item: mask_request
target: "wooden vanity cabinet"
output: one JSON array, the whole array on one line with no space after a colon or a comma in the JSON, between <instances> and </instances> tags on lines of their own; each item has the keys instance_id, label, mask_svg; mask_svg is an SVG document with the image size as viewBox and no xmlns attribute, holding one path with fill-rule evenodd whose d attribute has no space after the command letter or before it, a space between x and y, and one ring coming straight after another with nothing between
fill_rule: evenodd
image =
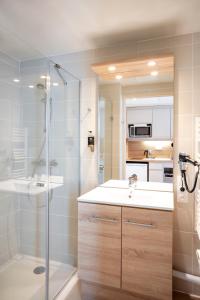
<instances>
[{"instance_id":1,"label":"wooden vanity cabinet","mask_svg":"<svg viewBox=\"0 0 200 300\"><path fill-rule=\"evenodd\" d=\"M121 289L120 291L125 293L124 296L128 291L133 299L158 300L172 300L172 212L138 208L84 203L79 202L78 266L80 278L85 281L102 285Z\"/></svg>"},{"instance_id":2,"label":"wooden vanity cabinet","mask_svg":"<svg viewBox=\"0 0 200 300\"><path fill-rule=\"evenodd\" d=\"M121 278L121 207L117 206L101 205L97 204L79 203L78 206L78 263L79 275L81 279L88 281L110 286L113 287L120 288Z\"/></svg>"},{"instance_id":3,"label":"wooden vanity cabinet","mask_svg":"<svg viewBox=\"0 0 200 300\"><path fill-rule=\"evenodd\" d=\"M168 300L172 299L172 212L154 210L122 207L122 289L129 291L136 294L142 294L150 299Z\"/></svg>"}]
</instances>

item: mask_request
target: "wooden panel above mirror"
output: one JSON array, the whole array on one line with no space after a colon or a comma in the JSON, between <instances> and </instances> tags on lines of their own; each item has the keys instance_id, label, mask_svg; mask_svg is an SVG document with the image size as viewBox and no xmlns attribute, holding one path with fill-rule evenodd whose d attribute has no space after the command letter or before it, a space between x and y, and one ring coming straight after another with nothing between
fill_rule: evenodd
<instances>
[{"instance_id":1,"label":"wooden panel above mirror","mask_svg":"<svg viewBox=\"0 0 200 300\"><path fill-rule=\"evenodd\" d=\"M164 55L147 57L125 60L109 62L94 64L92 66L93 71L102 79L107 80L112 80L124 78L138 77L142 77L152 75L152 76L157 75L157 73L151 74L153 72L158 72L158 74L169 74L174 72L174 56L169 54L170 55Z\"/></svg>"}]
</instances>

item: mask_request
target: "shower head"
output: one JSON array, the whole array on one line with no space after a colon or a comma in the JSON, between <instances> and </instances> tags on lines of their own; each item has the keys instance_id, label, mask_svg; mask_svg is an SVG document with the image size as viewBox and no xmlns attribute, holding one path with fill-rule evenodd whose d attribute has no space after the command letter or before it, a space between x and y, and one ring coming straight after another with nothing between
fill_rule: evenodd
<instances>
[{"instance_id":1,"label":"shower head","mask_svg":"<svg viewBox=\"0 0 200 300\"><path fill-rule=\"evenodd\" d=\"M67 85L67 82L64 78L60 71L62 68L59 64L54 64L54 67L57 72L57 73L63 82L64 85Z\"/></svg>"},{"instance_id":2,"label":"shower head","mask_svg":"<svg viewBox=\"0 0 200 300\"><path fill-rule=\"evenodd\" d=\"M40 89L44 90L45 89L45 85L41 84L43 83L40 83L36 84L36 86L39 90Z\"/></svg>"}]
</instances>

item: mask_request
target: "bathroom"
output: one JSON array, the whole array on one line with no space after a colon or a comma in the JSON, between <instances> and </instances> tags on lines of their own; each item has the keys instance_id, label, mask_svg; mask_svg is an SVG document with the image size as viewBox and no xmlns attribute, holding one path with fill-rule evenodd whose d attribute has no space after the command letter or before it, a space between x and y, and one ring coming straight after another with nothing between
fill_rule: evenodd
<instances>
[{"instance_id":1,"label":"bathroom","mask_svg":"<svg viewBox=\"0 0 200 300\"><path fill-rule=\"evenodd\" d=\"M179 153L187 153L193 160L200 161L199 137L200 115L200 25L199 18L200 4L198 0L171 0L79 1L20 1L3 0L0 4L0 142L0 185L1 189L0 220L0 300L49 300L54 299L71 300L110 300L115 298L125 300L200 299L200 251L199 182L192 193L187 192L185 182L181 180ZM150 226L154 216L157 221L164 222L164 215L169 218L167 224L163 224L163 237L168 229L168 237L161 239L159 246L167 249L160 257L166 258L164 265L168 270L162 279L162 267L158 277L150 267L149 285L145 290L146 272L155 257L151 253L146 257L146 245L142 239L145 235L133 236L139 240L135 245L143 250L127 250L132 260L129 266L124 263L124 268L128 269L123 276L123 241L120 234L124 231L122 217L127 216L127 223L133 218L129 216L131 208L140 213L147 211L139 219L141 224L152 211ZM170 112L170 136L138 140L128 136L127 110L140 106L138 100L151 101L167 101L164 105ZM126 176L127 161L132 165L139 160L141 165L148 164L149 169L145 179L139 180L128 188L128 180L135 171ZM101 230L116 226L115 232L110 233L116 241L106 244L105 235L98 231L99 240L89 225L101 225L99 218L106 218L114 214L109 225L103 220ZM108 262L103 255L99 257L99 253L94 246L96 240L98 249L104 243L104 252L114 248L111 257L113 264L106 275ZM125 75L126 71L118 72L118 67L122 67L128 63L128 73L136 69L136 64L145 66L148 76L131 74ZM158 61L170 57L170 65L165 75L149 76L150 71L163 70ZM197 166L186 163L189 189L193 185ZM170 170L169 181L165 181L159 168L164 162ZM148 201L156 196L164 202L162 207L152 207ZM146 267L138 267L132 262L142 256L146 261ZM153 243L157 237L156 233L147 240L158 255L160 250ZM105 92L109 85L113 88L110 94L115 100L105 102ZM146 88L152 82L156 84L161 82L155 93ZM94 207L84 228L84 220L87 216L86 206ZM138 198L147 196L145 207L141 206L142 200ZM166 274L168 282L165 288L161 285ZM135 277L143 279L142 289L138 280L134 285ZM153 135L154 124L152 119L141 123L152 124ZM109 113L109 123L105 123L105 112ZM135 88L133 93L127 88L131 83ZM149 166L154 164L152 179ZM146 66L151 61L157 62L154 66ZM146 87L142 92L135 87ZM130 237L124 233L128 243ZM117 68L109 71L108 66Z\"/></svg>"}]
</instances>

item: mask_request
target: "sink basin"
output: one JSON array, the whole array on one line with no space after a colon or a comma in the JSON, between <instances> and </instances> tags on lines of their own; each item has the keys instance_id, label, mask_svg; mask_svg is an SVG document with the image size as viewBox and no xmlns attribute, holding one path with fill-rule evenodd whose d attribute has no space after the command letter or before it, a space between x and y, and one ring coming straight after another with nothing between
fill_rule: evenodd
<instances>
[{"instance_id":1,"label":"sink basin","mask_svg":"<svg viewBox=\"0 0 200 300\"><path fill-rule=\"evenodd\" d=\"M141 190L158 191L173 192L173 184L171 183L152 182L146 182L138 181L136 186L136 190ZM125 189L129 189L129 187L128 180L110 180L101 185L101 187L110 188L116 188Z\"/></svg>"},{"instance_id":2,"label":"sink basin","mask_svg":"<svg viewBox=\"0 0 200 300\"><path fill-rule=\"evenodd\" d=\"M165 210L173 210L173 193L169 192L164 192L144 190L133 190L131 198L130 197L130 189L126 189L97 187L91 191L79 197L78 200L79 202L96 203L112 205L128 206L144 208L160 209Z\"/></svg>"},{"instance_id":3,"label":"sink basin","mask_svg":"<svg viewBox=\"0 0 200 300\"><path fill-rule=\"evenodd\" d=\"M62 186L63 184L64 183L52 182L48 183L46 179L46 181L39 180L35 180L35 178L30 178L28 179L24 178L21 178L17 179L11 179L4 181L0 181L0 191L3 192L9 192L18 193L35 195L40 194L45 192L49 189L54 189Z\"/></svg>"}]
</instances>

